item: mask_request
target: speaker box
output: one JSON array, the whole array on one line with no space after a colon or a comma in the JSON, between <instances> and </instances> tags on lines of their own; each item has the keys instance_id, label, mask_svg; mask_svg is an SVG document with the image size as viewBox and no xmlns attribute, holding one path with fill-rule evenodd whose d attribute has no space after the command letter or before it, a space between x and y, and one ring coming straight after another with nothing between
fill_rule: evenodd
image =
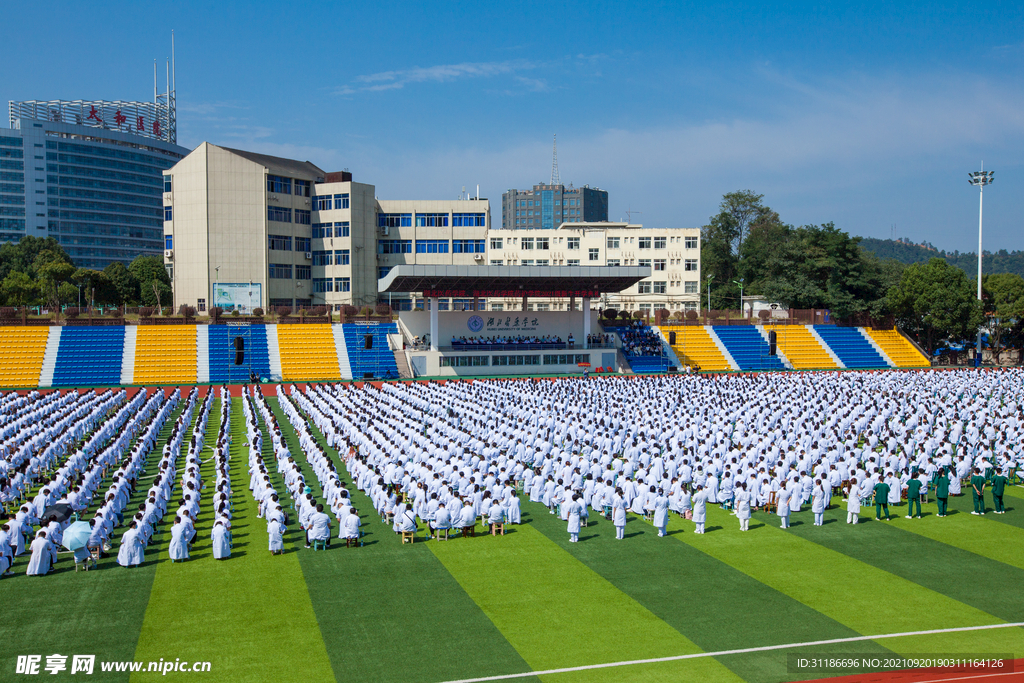
<instances>
[{"instance_id":1,"label":"speaker box","mask_svg":"<svg viewBox=\"0 0 1024 683\"><path fill-rule=\"evenodd\" d=\"M234 338L234 347L236 351L240 351L244 350L244 338L238 336Z\"/></svg>"},{"instance_id":2,"label":"speaker box","mask_svg":"<svg viewBox=\"0 0 1024 683\"><path fill-rule=\"evenodd\" d=\"M373 349L373 335L364 335L364 349Z\"/></svg>"},{"instance_id":3,"label":"speaker box","mask_svg":"<svg viewBox=\"0 0 1024 683\"><path fill-rule=\"evenodd\" d=\"M773 356L777 355L777 334L775 330L769 330L769 354Z\"/></svg>"},{"instance_id":4,"label":"speaker box","mask_svg":"<svg viewBox=\"0 0 1024 683\"><path fill-rule=\"evenodd\" d=\"M235 356L235 366L242 365L244 362L244 355L245 355L243 351L236 351Z\"/></svg>"}]
</instances>

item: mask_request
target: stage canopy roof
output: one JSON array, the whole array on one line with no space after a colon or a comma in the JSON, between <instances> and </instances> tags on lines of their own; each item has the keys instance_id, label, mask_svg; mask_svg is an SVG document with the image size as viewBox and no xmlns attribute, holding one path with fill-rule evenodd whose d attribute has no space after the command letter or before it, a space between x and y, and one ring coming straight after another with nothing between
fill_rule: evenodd
<instances>
[{"instance_id":1,"label":"stage canopy roof","mask_svg":"<svg viewBox=\"0 0 1024 683\"><path fill-rule=\"evenodd\" d=\"M603 293L615 293L626 289L651 274L652 270L647 266L476 266L450 265L400 265L392 268L384 278L378 280L378 292L422 292L425 297L529 297L558 296L596 297Z\"/></svg>"}]
</instances>

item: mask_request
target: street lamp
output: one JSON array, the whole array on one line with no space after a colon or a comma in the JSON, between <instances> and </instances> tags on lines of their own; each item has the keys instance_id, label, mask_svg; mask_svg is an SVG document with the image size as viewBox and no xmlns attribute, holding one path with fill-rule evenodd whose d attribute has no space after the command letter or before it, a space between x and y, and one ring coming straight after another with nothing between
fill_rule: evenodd
<instances>
[{"instance_id":1,"label":"street lamp","mask_svg":"<svg viewBox=\"0 0 1024 683\"><path fill-rule=\"evenodd\" d=\"M740 278L738 281L734 279L733 283L738 285L740 289L740 309L741 313L745 318L745 311L744 309L743 298L744 278Z\"/></svg>"},{"instance_id":2,"label":"street lamp","mask_svg":"<svg viewBox=\"0 0 1024 683\"><path fill-rule=\"evenodd\" d=\"M710 286L712 279L713 281L714 275L709 273L707 284L707 296L708 300L707 305L707 310L711 310Z\"/></svg>"},{"instance_id":3,"label":"street lamp","mask_svg":"<svg viewBox=\"0 0 1024 683\"><path fill-rule=\"evenodd\" d=\"M982 171L969 173L969 183L979 188L979 218L978 245L977 294L978 301L982 302L982 221L983 199L983 187L994 182L994 171L984 171L982 161ZM978 330L975 367L980 367L982 354L982 329L980 326Z\"/></svg>"},{"instance_id":4,"label":"street lamp","mask_svg":"<svg viewBox=\"0 0 1024 683\"><path fill-rule=\"evenodd\" d=\"M213 292L213 295L211 299L211 307L216 307L216 301L217 293L219 282L219 270L220 266L215 266L215 280Z\"/></svg>"}]
</instances>

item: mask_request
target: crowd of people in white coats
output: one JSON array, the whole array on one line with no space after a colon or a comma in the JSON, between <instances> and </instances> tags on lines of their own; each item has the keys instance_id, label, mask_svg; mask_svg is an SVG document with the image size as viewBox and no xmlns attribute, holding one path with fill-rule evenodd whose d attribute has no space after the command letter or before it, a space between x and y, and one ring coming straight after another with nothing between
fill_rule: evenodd
<instances>
[{"instance_id":1,"label":"crowd of people in white coats","mask_svg":"<svg viewBox=\"0 0 1024 683\"><path fill-rule=\"evenodd\" d=\"M983 499L989 483L997 513L1002 504L999 482L1014 478L1022 464L1022 369L993 371L899 372L732 375L713 377L650 376L626 378L387 384L382 386L316 385L301 393L292 389L289 401L298 404L339 452L349 454L348 467L353 483L370 497L379 515L394 520L395 531L414 530L418 521L433 529L465 527L472 520L519 522L520 500L516 489L564 519L573 542L591 511L610 517L621 540L628 513L647 516L664 536L670 512L693 522L695 533L705 533L707 504L719 504L734 510L742 530L748 530L751 509L766 508L777 513L784 528L792 514L809 506L819 526L834 495L843 495L850 523L857 523L862 505L916 502L933 491L944 516L948 495L960 495L962 485Z\"/></svg>"},{"instance_id":2,"label":"crowd of people in white coats","mask_svg":"<svg viewBox=\"0 0 1024 683\"><path fill-rule=\"evenodd\" d=\"M241 405L248 452L249 489L267 526L269 552L281 553L288 524L297 523L312 548L328 547L333 537L358 545L362 526L345 479L368 496L376 512L396 533L474 531L479 520L496 529L522 521L522 497L543 505L563 519L573 542L592 513L610 518L621 540L629 513L647 518L665 536L670 513L692 522L695 533L704 533L709 503L732 509L744 531L754 508L772 509L786 528L791 515L809 506L819 526L835 494L843 495L849 524L858 523L862 506L875 505L876 518L907 499L911 517L921 515L919 500L934 494L940 518L947 513L948 497L968 493L975 499L975 514L985 514L987 494L1000 514L1004 487L1021 473L1024 369L948 371L621 377L581 379L365 384L322 384L278 389L279 410L297 436L300 453L291 453L278 419L258 385L247 389ZM0 500L9 514L0 526L0 573L7 573L17 557L29 553L28 575L44 575L53 568L68 522L45 514L54 504L65 504L88 524L88 542L73 551L74 563L87 566L112 548L114 528L123 527L116 562L128 568L142 564L155 531L173 508L169 553L172 561L188 561L204 496L213 510L212 553L215 560L231 557L232 493L230 458L231 398L220 388L221 417L213 447L204 445L216 390L201 400L195 387L188 393L96 391L0 396ZM178 405L183 405L154 466L148 464L165 424ZM213 481L203 480L204 448L212 449ZM144 480L152 480L136 510L128 506ZM341 457L336 464L317 437L317 430ZM273 459L263 460L264 437L269 441Z\"/></svg>"}]
</instances>

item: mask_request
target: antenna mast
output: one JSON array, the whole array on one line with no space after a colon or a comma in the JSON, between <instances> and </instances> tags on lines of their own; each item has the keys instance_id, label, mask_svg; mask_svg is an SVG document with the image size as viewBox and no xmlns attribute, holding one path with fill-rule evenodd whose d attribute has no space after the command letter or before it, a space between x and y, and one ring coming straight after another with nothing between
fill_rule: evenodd
<instances>
[{"instance_id":1,"label":"antenna mast","mask_svg":"<svg viewBox=\"0 0 1024 683\"><path fill-rule=\"evenodd\" d=\"M556 133L553 137L553 158L550 185L559 185L561 184L559 175L557 157L557 136Z\"/></svg>"}]
</instances>

